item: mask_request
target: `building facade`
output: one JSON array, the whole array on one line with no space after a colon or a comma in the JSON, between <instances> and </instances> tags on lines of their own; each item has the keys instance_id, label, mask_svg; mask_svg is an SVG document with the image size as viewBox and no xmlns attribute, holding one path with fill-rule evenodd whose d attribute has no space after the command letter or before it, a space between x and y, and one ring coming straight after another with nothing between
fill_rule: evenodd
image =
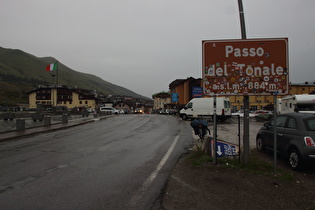
<instances>
[{"instance_id":1,"label":"building facade","mask_svg":"<svg viewBox=\"0 0 315 210\"><path fill-rule=\"evenodd\" d=\"M51 85L53 86L42 86L35 90L29 92L29 109L33 109L37 108L37 105L40 104L45 108L60 106L66 107L69 109L77 107L78 108L88 108L95 109L97 106L97 100L93 93L85 90L79 89L70 89L65 86L57 86Z\"/></svg>"},{"instance_id":2,"label":"building facade","mask_svg":"<svg viewBox=\"0 0 315 210\"><path fill-rule=\"evenodd\" d=\"M166 92L160 92L162 93L158 93L152 96L152 97L154 101L153 107L153 111L161 110L165 109L165 107L166 105L171 103L171 101L170 94Z\"/></svg>"},{"instance_id":3,"label":"building facade","mask_svg":"<svg viewBox=\"0 0 315 210\"><path fill-rule=\"evenodd\" d=\"M192 77L190 77L186 79L179 79L175 80L169 84L169 88L170 92L171 95L175 93L177 94L177 101L175 102L172 101L172 104L175 104L180 108L187 104L193 97L193 88L199 87L200 89L201 85L201 79L196 79Z\"/></svg>"},{"instance_id":4,"label":"building facade","mask_svg":"<svg viewBox=\"0 0 315 210\"><path fill-rule=\"evenodd\" d=\"M196 87L202 88L203 84L201 79L195 79L191 77L186 79L179 79L175 80L169 85L170 93L178 93L178 102L170 102L179 106L180 108L186 104L193 98L193 88ZM310 83L308 82L303 83L289 83L289 95L304 94L315 94L315 82ZM259 110L272 105L274 101L274 97L272 95L268 96L249 96L250 110ZM243 109L243 96L228 96L230 100L231 104L232 111L235 111ZM281 98L284 96L279 96L276 98ZM210 97L206 96L202 95L202 97Z\"/></svg>"}]
</instances>

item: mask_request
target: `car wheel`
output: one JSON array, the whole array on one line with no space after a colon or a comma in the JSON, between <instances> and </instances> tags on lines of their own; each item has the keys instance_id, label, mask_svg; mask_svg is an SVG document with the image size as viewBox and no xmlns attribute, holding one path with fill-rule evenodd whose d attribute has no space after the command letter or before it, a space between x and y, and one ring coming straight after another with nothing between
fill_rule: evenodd
<instances>
[{"instance_id":1,"label":"car wheel","mask_svg":"<svg viewBox=\"0 0 315 210\"><path fill-rule=\"evenodd\" d=\"M290 167L294 170L300 170L302 167L302 161L300 153L295 149L292 149L289 153L289 163Z\"/></svg>"},{"instance_id":2,"label":"car wheel","mask_svg":"<svg viewBox=\"0 0 315 210\"><path fill-rule=\"evenodd\" d=\"M263 142L261 137L258 137L256 141L256 149L261 152L264 151L264 147Z\"/></svg>"},{"instance_id":3,"label":"car wheel","mask_svg":"<svg viewBox=\"0 0 315 210\"><path fill-rule=\"evenodd\" d=\"M187 115L183 115L182 118L183 120L187 120L188 119Z\"/></svg>"}]
</instances>

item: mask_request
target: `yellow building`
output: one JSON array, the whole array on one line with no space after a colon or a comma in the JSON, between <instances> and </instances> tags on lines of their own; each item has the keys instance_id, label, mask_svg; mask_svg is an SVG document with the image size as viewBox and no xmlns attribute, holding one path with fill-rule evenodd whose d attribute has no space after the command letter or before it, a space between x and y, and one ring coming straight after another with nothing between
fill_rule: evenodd
<instances>
[{"instance_id":1,"label":"yellow building","mask_svg":"<svg viewBox=\"0 0 315 210\"><path fill-rule=\"evenodd\" d=\"M39 88L30 92L29 93L29 108L32 109L37 108L37 104L42 104L44 108L55 106L63 106L69 109L76 107L79 108L88 108L95 109L97 104L97 100L94 95L94 94L88 91L79 89L70 89L65 86L43 86Z\"/></svg>"},{"instance_id":2,"label":"yellow building","mask_svg":"<svg viewBox=\"0 0 315 210\"><path fill-rule=\"evenodd\" d=\"M163 92L153 95L154 102L153 109L153 110L157 111L155 110L160 110L165 108L165 105L170 104L168 103L172 103L171 102L170 94L165 92Z\"/></svg>"},{"instance_id":3,"label":"yellow building","mask_svg":"<svg viewBox=\"0 0 315 210\"><path fill-rule=\"evenodd\" d=\"M304 83L290 83L289 86L289 95L306 94L315 93L315 84L306 82ZM273 104L273 96L249 96L250 108L251 110L255 110L264 109L265 106ZM231 106L233 111L243 109L243 96L230 96ZM279 96L276 98L281 98L285 96Z\"/></svg>"}]
</instances>

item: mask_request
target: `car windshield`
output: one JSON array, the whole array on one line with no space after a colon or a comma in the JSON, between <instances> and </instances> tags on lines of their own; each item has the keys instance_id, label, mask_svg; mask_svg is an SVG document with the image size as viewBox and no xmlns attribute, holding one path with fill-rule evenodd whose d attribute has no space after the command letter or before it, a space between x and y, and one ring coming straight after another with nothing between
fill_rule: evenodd
<instances>
[{"instance_id":1,"label":"car windshield","mask_svg":"<svg viewBox=\"0 0 315 210\"><path fill-rule=\"evenodd\" d=\"M306 129L309 131L315 131L315 118L309 118L311 119L306 119L305 121Z\"/></svg>"}]
</instances>

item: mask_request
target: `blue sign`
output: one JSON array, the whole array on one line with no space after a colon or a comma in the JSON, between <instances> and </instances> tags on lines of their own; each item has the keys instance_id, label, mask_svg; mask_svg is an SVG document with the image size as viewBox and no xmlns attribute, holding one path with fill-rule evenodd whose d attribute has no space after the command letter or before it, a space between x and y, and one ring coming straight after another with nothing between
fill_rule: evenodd
<instances>
[{"instance_id":1,"label":"blue sign","mask_svg":"<svg viewBox=\"0 0 315 210\"><path fill-rule=\"evenodd\" d=\"M202 87L192 87L192 97L195 98L202 97L203 94Z\"/></svg>"},{"instance_id":2,"label":"blue sign","mask_svg":"<svg viewBox=\"0 0 315 210\"><path fill-rule=\"evenodd\" d=\"M172 93L172 102L178 102L178 93Z\"/></svg>"},{"instance_id":3,"label":"blue sign","mask_svg":"<svg viewBox=\"0 0 315 210\"><path fill-rule=\"evenodd\" d=\"M217 157L232 156L234 156L238 155L237 152L238 148L237 150L236 146L221 142L218 141L217 144Z\"/></svg>"}]
</instances>

